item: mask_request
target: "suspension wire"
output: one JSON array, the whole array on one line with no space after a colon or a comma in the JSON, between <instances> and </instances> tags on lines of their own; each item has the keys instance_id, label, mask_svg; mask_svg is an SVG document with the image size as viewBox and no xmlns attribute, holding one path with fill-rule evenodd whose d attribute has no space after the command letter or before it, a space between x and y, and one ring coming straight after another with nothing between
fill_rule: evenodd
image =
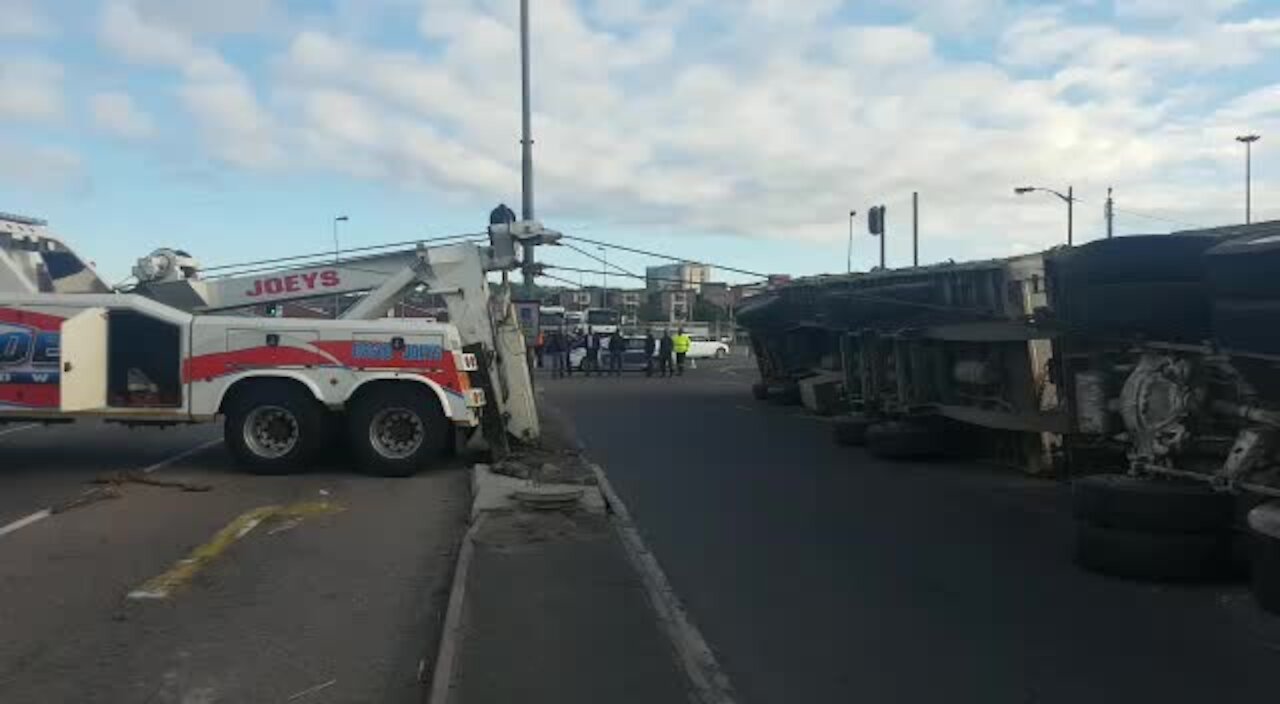
<instances>
[{"instance_id":1,"label":"suspension wire","mask_svg":"<svg viewBox=\"0 0 1280 704\"><path fill-rule=\"evenodd\" d=\"M683 263L691 263L708 265L726 271L767 279L769 275L742 269L706 262L699 262L679 257L601 241L578 236L569 235L565 234L561 239L573 240L633 253Z\"/></svg>"},{"instance_id":2,"label":"suspension wire","mask_svg":"<svg viewBox=\"0 0 1280 704\"><path fill-rule=\"evenodd\" d=\"M541 273L537 276L544 278L550 279L561 282L579 289L583 287L579 283L571 281L567 279L549 274Z\"/></svg>"},{"instance_id":3,"label":"suspension wire","mask_svg":"<svg viewBox=\"0 0 1280 704\"><path fill-rule=\"evenodd\" d=\"M595 261L599 262L605 266L613 268L626 275L631 276L639 276L618 265L607 261L571 244L562 243L562 246L568 247L574 251Z\"/></svg>"},{"instance_id":4,"label":"suspension wire","mask_svg":"<svg viewBox=\"0 0 1280 704\"><path fill-rule=\"evenodd\" d=\"M340 250L315 253L272 258L232 264L227 264L201 268L202 272L232 269L268 264L276 264L314 258L332 258L335 254L340 255L398 247L404 247L433 242L440 242L449 240L473 238L487 236L486 233L467 233L381 244Z\"/></svg>"}]
</instances>

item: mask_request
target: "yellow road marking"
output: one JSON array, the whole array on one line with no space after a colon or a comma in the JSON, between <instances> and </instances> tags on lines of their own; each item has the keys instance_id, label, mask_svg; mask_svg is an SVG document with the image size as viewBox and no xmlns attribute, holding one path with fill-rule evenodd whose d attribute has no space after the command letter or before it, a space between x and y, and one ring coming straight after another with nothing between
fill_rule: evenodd
<instances>
[{"instance_id":1,"label":"yellow road marking","mask_svg":"<svg viewBox=\"0 0 1280 704\"><path fill-rule=\"evenodd\" d=\"M313 516L326 515L341 511L342 507L326 501L308 501L284 506L272 505L255 508L238 516L216 533L210 540L194 549L187 557L177 562L168 570L128 593L129 599L165 599L187 584L206 566L218 558L240 539L266 521L279 519L300 520Z\"/></svg>"}]
</instances>

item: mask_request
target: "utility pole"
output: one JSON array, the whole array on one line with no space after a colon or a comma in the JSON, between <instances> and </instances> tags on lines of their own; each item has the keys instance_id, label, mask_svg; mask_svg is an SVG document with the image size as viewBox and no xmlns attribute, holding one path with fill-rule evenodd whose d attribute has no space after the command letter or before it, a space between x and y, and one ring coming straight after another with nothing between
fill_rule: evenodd
<instances>
[{"instance_id":1,"label":"utility pole","mask_svg":"<svg viewBox=\"0 0 1280 704\"><path fill-rule=\"evenodd\" d=\"M603 280L602 307L608 307L607 299L608 295L608 273L607 250L603 247L596 247L601 253L604 266L602 270Z\"/></svg>"},{"instance_id":2,"label":"utility pole","mask_svg":"<svg viewBox=\"0 0 1280 704\"><path fill-rule=\"evenodd\" d=\"M847 249L847 265L846 269L847 273L852 273L852 256L854 219L856 214L856 210L849 210L849 231Z\"/></svg>"},{"instance_id":3,"label":"utility pole","mask_svg":"<svg viewBox=\"0 0 1280 704\"><path fill-rule=\"evenodd\" d=\"M1073 190L1073 186L1068 186L1067 203L1068 208L1067 231L1067 243L1069 247L1073 245L1073 209L1074 203Z\"/></svg>"},{"instance_id":4,"label":"utility pole","mask_svg":"<svg viewBox=\"0 0 1280 704\"><path fill-rule=\"evenodd\" d=\"M1260 135L1254 134L1236 136L1236 140L1246 145L1246 224L1251 223L1251 150L1252 144L1260 139Z\"/></svg>"},{"instance_id":5,"label":"utility pole","mask_svg":"<svg viewBox=\"0 0 1280 704\"><path fill-rule=\"evenodd\" d=\"M1113 237L1114 209L1114 204L1112 194L1114 189L1109 186L1108 190L1104 213L1106 224L1106 236L1108 240Z\"/></svg>"},{"instance_id":6,"label":"utility pole","mask_svg":"<svg viewBox=\"0 0 1280 704\"><path fill-rule=\"evenodd\" d=\"M338 267L340 259L340 249L338 233L338 222L349 222L349 217L345 215L333 217L332 226L334 249L334 260L335 268ZM335 294L334 301L334 319L339 319L340 311L341 294Z\"/></svg>"},{"instance_id":7,"label":"utility pole","mask_svg":"<svg viewBox=\"0 0 1280 704\"><path fill-rule=\"evenodd\" d=\"M912 235L913 257L913 267L918 267L918 238L919 232L918 227L919 205L918 192L913 192L912 197Z\"/></svg>"},{"instance_id":8,"label":"utility pole","mask_svg":"<svg viewBox=\"0 0 1280 704\"><path fill-rule=\"evenodd\" d=\"M522 220L530 221L535 219L532 150L530 66L529 47L529 0L521 0L520 15L522 90ZM534 276L535 244L526 240L523 244L523 283L526 296L532 296L534 288Z\"/></svg>"}]
</instances>

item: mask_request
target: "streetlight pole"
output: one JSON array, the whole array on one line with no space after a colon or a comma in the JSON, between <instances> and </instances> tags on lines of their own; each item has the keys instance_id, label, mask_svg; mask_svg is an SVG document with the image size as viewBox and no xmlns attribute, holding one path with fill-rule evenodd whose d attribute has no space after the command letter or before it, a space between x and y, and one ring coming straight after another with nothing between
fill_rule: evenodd
<instances>
[{"instance_id":1,"label":"streetlight pole","mask_svg":"<svg viewBox=\"0 0 1280 704\"><path fill-rule=\"evenodd\" d=\"M1015 187L1014 192L1018 195L1023 195L1034 192L1045 192L1054 195L1066 203L1068 208L1067 221L1067 246L1073 246L1073 208L1074 202L1073 187L1069 186L1066 195L1053 189L1038 187L1023 186L1025 187Z\"/></svg>"},{"instance_id":2,"label":"streetlight pole","mask_svg":"<svg viewBox=\"0 0 1280 704\"><path fill-rule=\"evenodd\" d=\"M520 7L521 74L522 90L522 219L526 221L534 220L534 188L532 154L533 141L531 126L531 102L529 41L529 0L521 0ZM534 281L534 266L535 248L533 242L525 241L523 245L523 282L526 296L532 296Z\"/></svg>"},{"instance_id":3,"label":"streetlight pole","mask_svg":"<svg viewBox=\"0 0 1280 704\"><path fill-rule=\"evenodd\" d=\"M349 222L349 217L345 215L333 217L332 226L332 230L334 246L334 260L335 268L338 267L340 259L340 248L338 232L338 222ZM334 319L338 319L340 312L340 302L341 298L340 294L335 294L334 301Z\"/></svg>"},{"instance_id":4,"label":"streetlight pole","mask_svg":"<svg viewBox=\"0 0 1280 704\"><path fill-rule=\"evenodd\" d=\"M847 273L851 273L852 269L852 255L853 237L854 219L856 215L856 210L849 210L849 229L847 251Z\"/></svg>"},{"instance_id":5,"label":"streetlight pole","mask_svg":"<svg viewBox=\"0 0 1280 704\"><path fill-rule=\"evenodd\" d=\"M1251 150L1252 144L1260 139L1260 135L1254 134L1249 134L1236 137L1236 140L1246 145L1246 224L1251 223Z\"/></svg>"}]
</instances>

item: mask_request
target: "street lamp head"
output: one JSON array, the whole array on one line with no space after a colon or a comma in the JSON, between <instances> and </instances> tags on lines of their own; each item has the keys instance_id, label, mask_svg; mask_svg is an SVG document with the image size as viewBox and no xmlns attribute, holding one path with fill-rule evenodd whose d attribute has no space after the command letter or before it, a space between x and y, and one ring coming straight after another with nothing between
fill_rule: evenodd
<instances>
[{"instance_id":1,"label":"street lamp head","mask_svg":"<svg viewBox=\"0 0 1280 704\"><path fill-rule=\"evenodd\" d=\"M341 216L339 216L334 218L335 223L336 222L345 222L349 221L349 217L345 215Z\"/></svg>"},{"instance_id":2,"label":"street lamp head","mask_svg":"<svg viewBox=\"0 0 1280 704\"><path fill-rule=\"evenodd\" d=\"M1037 189L1034 187L1015 187L1014 192L1019 195L1030 193L1035 191Z\"/></svg>"},{"instance_id":3,"label":"street lamp head","mask_svg":"<svg viewBox=\"0 0 1280 704\"><path fill-rule=\"evenodd\" d=\"M1234 139L1239 142L1248 144L1260 140L1260 135L1254 134L1250 134L1246 135L1238 136Z\"/></svg>"},{"instance_id":4,"label":"street lamp head","mask_svg":"<svg viewBox=\"0 0 1280 704\"><path fill-rule=\"evenodd\" d=\"M849 212L849 216L852 218L856 216L856 210L850 210Z\"/></svg>"}]
</instances>

